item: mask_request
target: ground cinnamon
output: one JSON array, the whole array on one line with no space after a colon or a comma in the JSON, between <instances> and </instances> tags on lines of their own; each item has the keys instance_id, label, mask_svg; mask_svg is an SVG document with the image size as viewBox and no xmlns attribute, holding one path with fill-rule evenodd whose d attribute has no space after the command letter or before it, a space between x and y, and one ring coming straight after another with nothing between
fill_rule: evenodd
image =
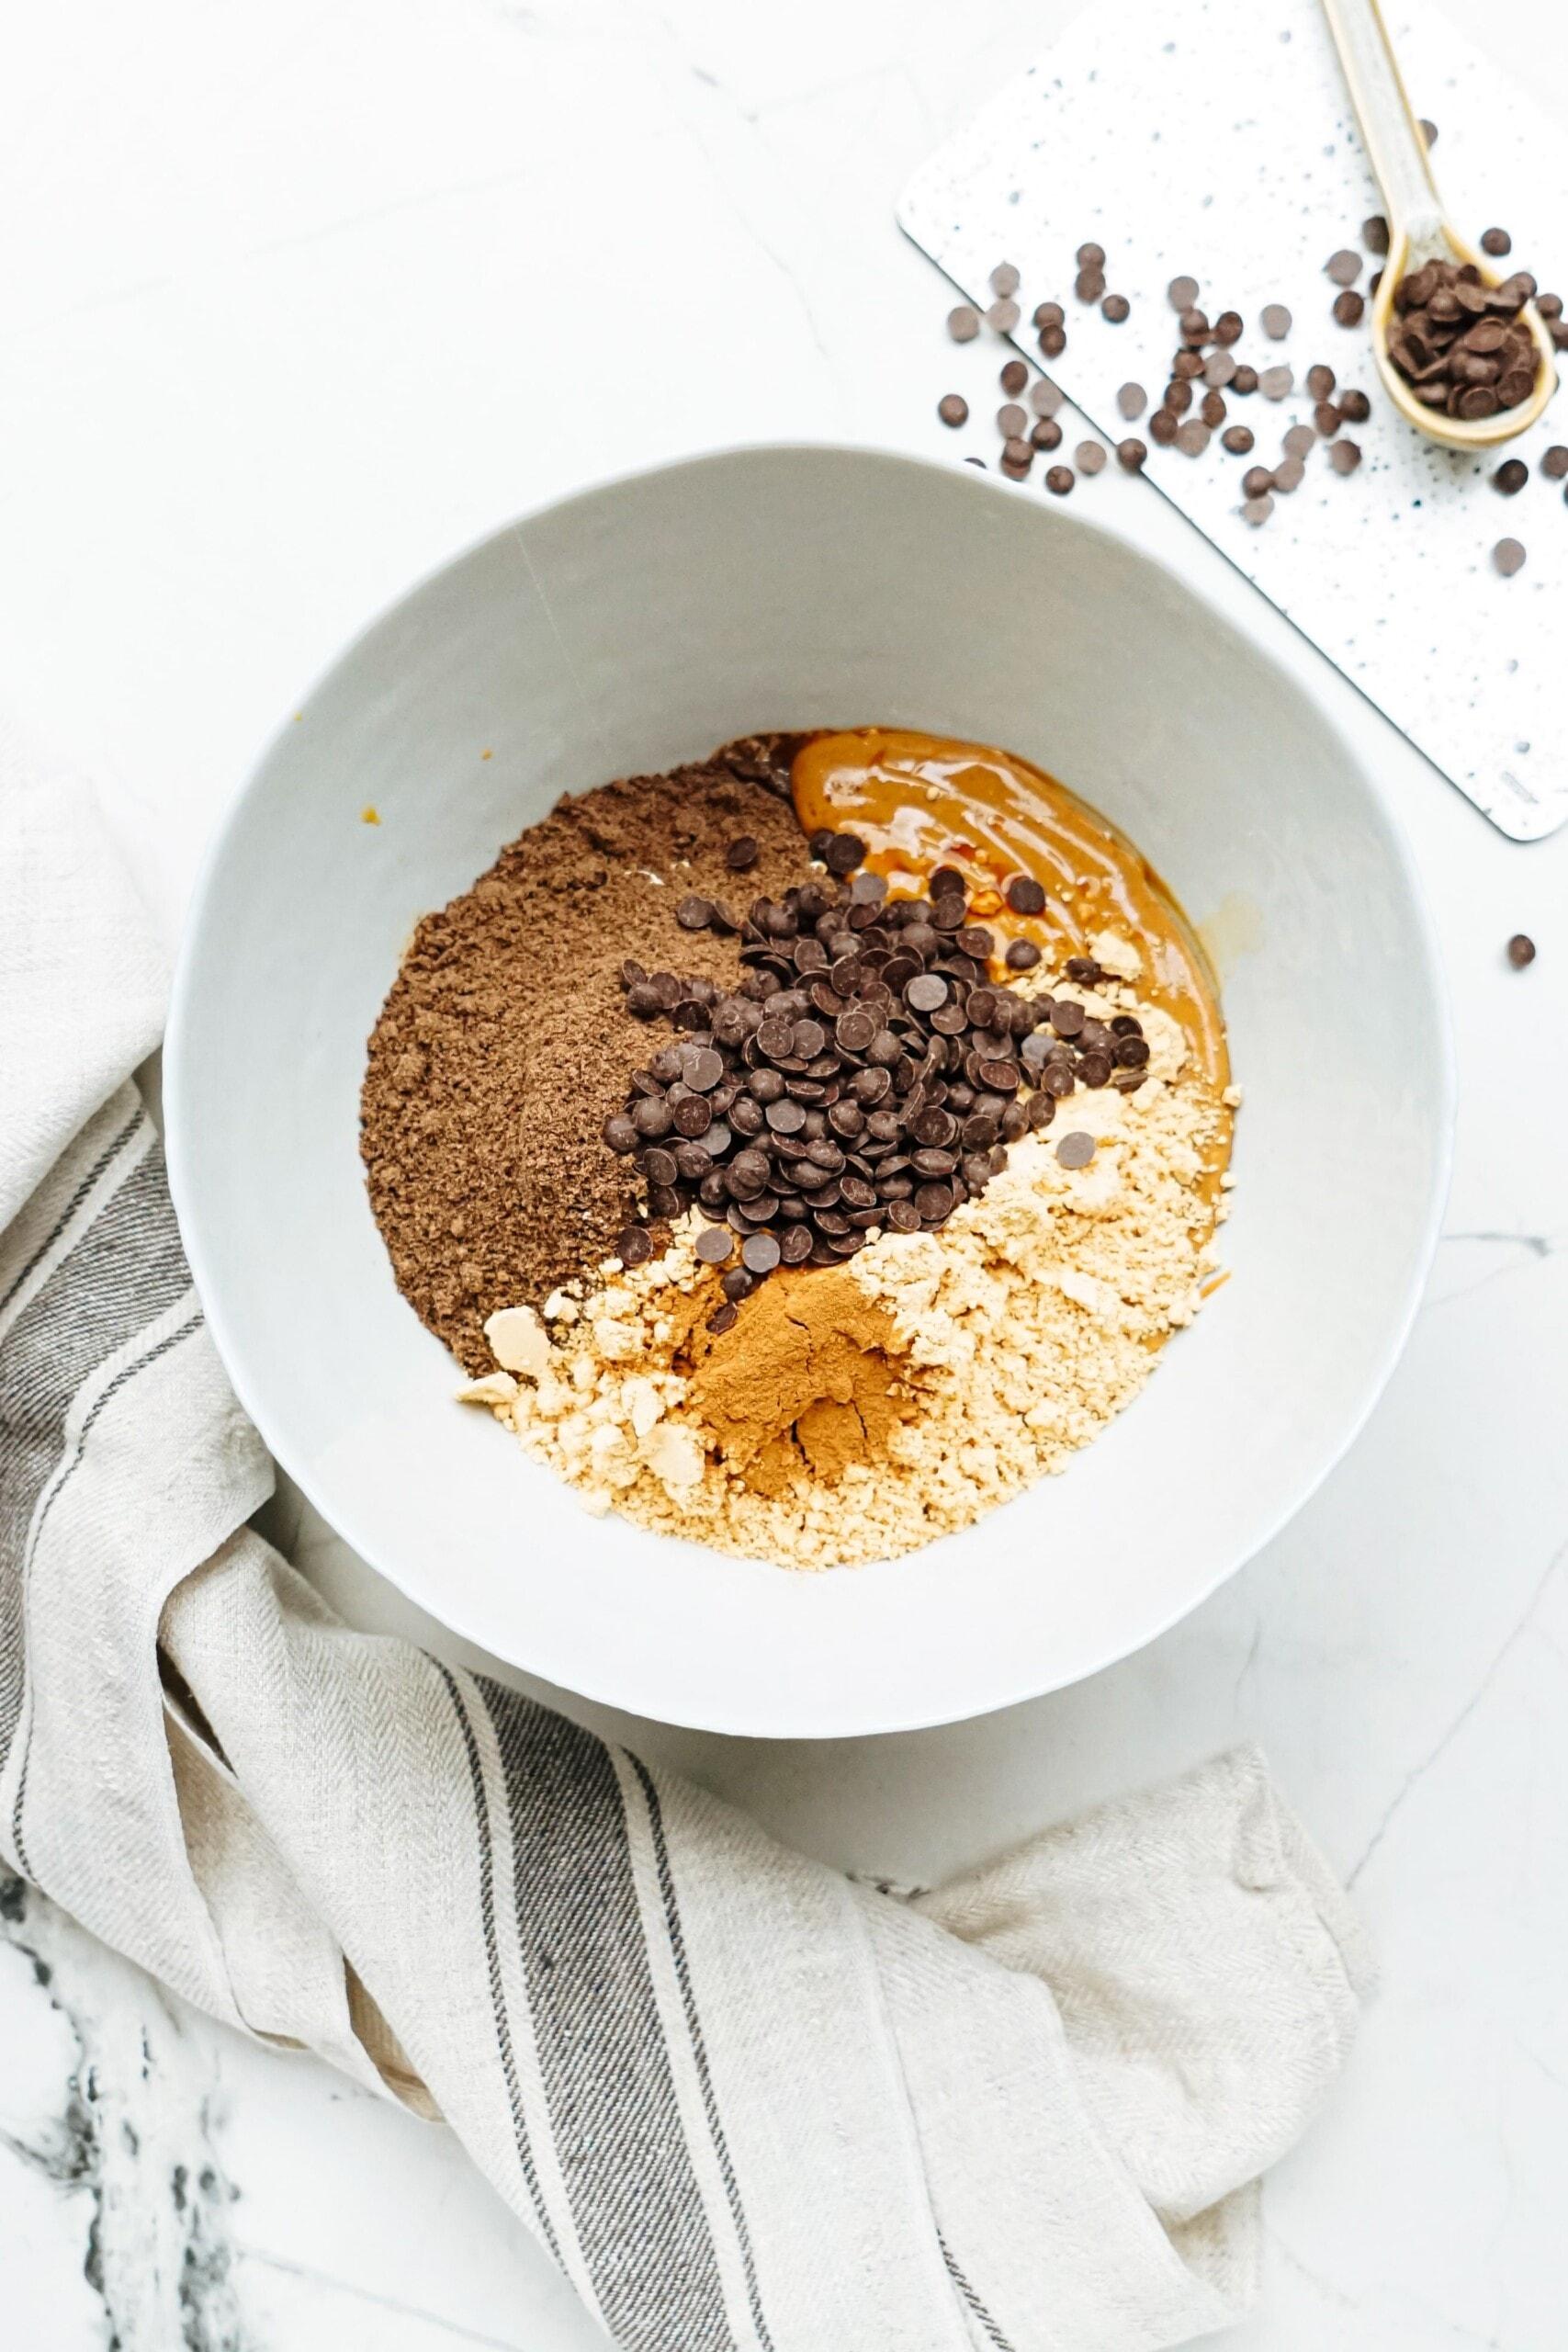
<instances>
[{"instance_id":1,"label":"ground cinnamon","mask_svg":"<svg viewBox=\"0 0 1568 2352\"><path fill-rule=\"evenodd\" d=\"M891 1316L866 1297L847 1269L783 1272L756 1292L737 1325L716 1336L703 1327L693 1331L687 1402L694 1420L710 1437L723 1463L760 1496L779 1497L804 1469L823 1484L835 1484L852 1464L878 1461L892 1430L914 1410L899 1379L900 1347Z\"/></svg>"}]
</instances>

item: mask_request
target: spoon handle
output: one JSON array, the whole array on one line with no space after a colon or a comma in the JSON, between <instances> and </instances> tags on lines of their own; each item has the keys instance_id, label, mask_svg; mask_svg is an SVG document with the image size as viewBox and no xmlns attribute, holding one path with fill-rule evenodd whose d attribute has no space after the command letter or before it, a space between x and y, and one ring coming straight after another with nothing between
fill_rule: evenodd
<instances>
[{"instance_id":1,"label":"spoon handle","mask_svg":"<svg viewBox=\"0 0 1568 2352\"><path fill-rule=\"evenodd\" d=\"M1414 246L1437 231L1444 215L1428 162L1425 138L1411 106L1378 0L1321 0L1340 60L1370 161L1383 195L1393 232L1403 228Z\"/></svg>"}]
</instances>

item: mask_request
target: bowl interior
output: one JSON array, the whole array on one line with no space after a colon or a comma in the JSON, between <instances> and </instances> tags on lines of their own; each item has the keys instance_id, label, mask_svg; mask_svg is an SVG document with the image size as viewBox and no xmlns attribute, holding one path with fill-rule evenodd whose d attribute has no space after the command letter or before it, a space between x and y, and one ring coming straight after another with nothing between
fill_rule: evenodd
<instances>
[{"instance_id":1,"label":"bowl interior","mask_svg":"<svg viewBox=\"0 0 1568 2352\"><path fill-rule=\"evenodd\" d=\"M275 1453L347 1540L418 1602L487 1649L569 1688L666 1720L755 1734L841 1734L957 1718L1073 1680L1130 1652L1194 1605L1296 1509L1354 1433L1397 1354L1429 1255L1446 1171L1450 1082L1440 981L1404 852L1363 772L1310 700L1168 573L1109 534L958 469L848 449L776 448L728 453L608 485L502 531L418 589L348 650L276 741L231 815L197 898L178 975L166 1062L171 1169L192 1264L235 1386ZM1068 1469L968 1531L897 1562L820 1577L795 1576L591 1518L485 1416L453 1404L454 1367L397 1294L360 1180L356 1112L367 1036L416 917L460 890L562 791L667 765L754 729L871 721L997 741L1043 764L1130 832L1195 917L1251 940L1224 984L1235 1069L1246 1090L1225 1256L1234 1276L1123 1418Z\"/></svg>"}]
</instances>

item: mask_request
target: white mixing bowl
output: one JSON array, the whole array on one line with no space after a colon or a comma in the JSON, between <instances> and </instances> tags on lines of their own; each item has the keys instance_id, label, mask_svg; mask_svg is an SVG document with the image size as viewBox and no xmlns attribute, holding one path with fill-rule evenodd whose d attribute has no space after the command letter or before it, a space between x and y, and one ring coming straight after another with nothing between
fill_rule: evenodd
<instances>
[{"instance_id":1,"label":"white mixing bowl","mask_svg":"<svg viewBox=\"0 0 1568 2352\"><path fill-rule=\"evenodd\" d=\"M568 1688L659 1718L746 1734L835 1736L958 1719L1072 1681L1125 1656L1194 1607L1297 1510L1360 1426L1400 1351L1433 1246L1447 1170L1453 1080L1438 965L1406 850L1354 753L1299 688L1168 571L1079 516L956 467L855 450L792 446L730 452L611 483L502 530L417 589L345 651L270 748L225 825L193 906L165 1055L171 1174L190 1261L233 1385L276 1454L348 1542L418 1603L486 1649ZM486 1415L454 1403L455 1367L399 1295L362 1185L356 1124L366 1040L416 917L459 892L563 791L672 764L750 730L882 722L1001 744L1044 765L1128 831L1198 921L1224 909L1255 940L1224 985L1235 1069L1246 1090L1224 1257L1234 1275L1126 1414L1067 1469L962 1533L888 1565L804 1577L590 1517Z\"/></svg>"}]
</instances>

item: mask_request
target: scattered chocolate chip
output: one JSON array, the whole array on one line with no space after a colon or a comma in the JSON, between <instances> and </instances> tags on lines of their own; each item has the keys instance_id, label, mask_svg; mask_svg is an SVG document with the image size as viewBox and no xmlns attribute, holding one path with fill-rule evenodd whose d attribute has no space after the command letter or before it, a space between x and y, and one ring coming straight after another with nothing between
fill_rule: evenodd
<instances>
[{"instance_id":1,"label":"scattered chocolate chip","mask_svg":"<svg viewBox=\"0 0 1568 2352\"><path fill-rule=\"evenodd\" d=\"M1255 436L1248 427L1240 424L1228 427L1222 436L1222 446L1233 455L1245 455L1250 452L1255 445Z\"/></svg>"},{"instance_id":2,"label":"scattered chocolate chip","mask_svg":"<svg viewBox=\"0 0 1568 2352\"><path fill-rule=\"evenodd\" d=\"M1551 445L1545 451L1540 460L1541 473L1551 479L1559 480L1568 476L1568 445Z\"/></svg>"},{"instance_id":3,"label":"scattered chocolate chip","mask_svg":"<svg viewBox=\"0 0 1568 2352\"><path fill-rule=\"evenodd\" d=\"M1097 267L1085 267L1080 269L1075 281L1075 294L1079 301L1088 304L1098 303L1105 294L1106 283L1102 270Z\"/></svg>"},{"instance_id":4,"label":"scattered chocolate chip","mask_svg":"<svg viewBox=\"0 0 1568 2352\"><path fill-rule=\"evenodd\" d=\"M1044 379L1038 379L1031 388L1028 402L1036 414L1043 418L1055 417L1063 404L1064 396L1058 387Z\"/></svg>"},{"instance_id":5,"label":"scattered chocolate chip","mask_svg":"<svg viewBox=\"0 0 1568 2352\"><path fill-rule=\"evenodd\" d=\"M830 872L840 878L849 876L863 863L866 854L866 844L860 837L849 832L836 832L832 836L823 860Z\"/></svg>"},{"instance_id":6,"label":"scattered chocolate chip","mask_svg":"<svg viewBox=\"0 0 1568 2352\"><path fill-rule=\"evenodd\" d=\"M1282 447L1287 456L1303 458L1314 447L1317 435L1314 428L1304 424L1296 424L1289 428L1283 436Z\"/></svg>"},{"instance_id":7,"label":"scattered chocolate chip","mask_svg":"<svg viewBox=\"0 0 1568 2352\"><path fill-rule=\"evenodd\" d=\"M1055 1157L1062 1166L1069 1170L1077 1170L1085 1167L1094 1156L1096 1148L1096 1138L1086 1131L1075 1130L1064 1136L1055 1148Z\"/></svg>"},{"instance_id":8,"label":"scattered chocolate chip","mask_svg":"<svg viewBox=\"0 0 1568 2352\"><path fill-rule=\"evenodd\" d=\"M1366 218L1361 226L1361 236L1363 243L1369 252L1375 255L1386 255L1389 250L1389 223L1384 216L1378 214Z\"/></svg>"},{"instance_id":9,"label":"scattered chocolate chip","mask_svg":"<svg viewBox=\"0 0 1568 2352\"><path fill-rule=\"evenodd\" d=\"M1006 440L1021 436L1027 431L1029 421L1028 413L1015 402L1005 403L996 413L996 427Z\"/></svg>"},{"instance_id":10,"label":"scattered chocolate chip","mask_svg":"<svg viewBox=\"0 0 1568 2352\"><path fill-rule=\"evenodd\" d=\"M1427 119L1422 118L1418 123L1427 147L1429 151L1437 142L1438 136L1438 127Z\"/></svg>"},{"instance_id":11,"label":"scattered chocolate chip","mask_svg":"<svg viewBox=\"0 0 1568 2352\"><path fill-rule=\"evenodd\" d=\"M1016 940L1009 944L1004 961L1010 969L1020 971L1032 969L1041 962L1041 950L1033 943L1024 940Z\"/></svg>"},{"instance_id":12,"label":"scattered chocolate chip","mask_svg":"<svg viewBox=\"0 0 1568 2352\"><path fill-rule=\"evenodd\" d=\"M623 1267L629 1270L649 1261L653 1254L653 1244L648 1232L640 1227L632 1226L624 1229L616 1238L614 1254L619 1259Z\"/></svg>"},{"instance_id":13,"label":"scattered chocolate chip","mask_svg":"<svg viewBox=\"0 0 1568 2352\"><path fill-rule=\"evenodd\" d=\"M1238 312L1228 309L1215 319L1213 332L1222 346L1229 346L1238 341L1245 330L1243 319Z\"/></svg>"},{"instance_id":14,"label":"scattered chocolate chip","mask_svg":"<svg viewBox=\"0 0 1568 2352\"><path fill-rule=\"evenodd\" d=\"M959 304L950 311L947 318L947 326L951 338L957 343L965 343L976 338L980 331L980 313L970 304Z\"/></svg>"},{"instance_id":15,"label":"scattered chocolate chip","mask_svg":"<svg viewBox=\"0 0 1568 2352\"><path fill-rule=\"evenodd\" d=\"M1526 550L1522 543L1513 537L1503 537L1492 548L1492 561L1498 573L1506 577L1515 575L1522 567L1526 559Z\"/></svg>"},{"instance_id":16,"label":"scattered chocolate chip","mask_svg":"<svg viewBox=\"0 0 1568 2352\"><path fill-rule=\"evenodd\" d=\"M1016 357L1008 361L1000 370L998 379L1001 389L1011 397L1015 397L1022 391L1027 384L1029 374L1027 364Z\"/></svg>"},{"instance_id":17,"label":"scattered chocolate chip","mask_svg":"<svg viewBox=\"0 0 1568 2352\"><path fill-rule=\"evenodd\" d=\"M1123 469L1132 472L1141 471L1146 460L1147 451L1145 443L1134 436L1118 443L1117 453L1118 459Z\"/></svg>"},{"instance_id":18,"label":"scattered chocolate chip","mask_svg":"<svg viewBox=\"0 0 1568 2352\"><path fill-rule=\"evenodd\" d=\"M960 394L954 392L944 395L939 401L937 413L942 424L954 428L961 426L967 421L969 412L967 401Z\"/></svg>"},{"instance_id":19,"label":"scattered chocolate chip","mask_svg":"<svg viewBox=\"0 0 1568 2352\"><path fill-rule=\"evenodd\" d=\"M1230 389L1238 396L1249 396L1258 390L1259 382L1258 372L1249 365L1244 364L1238 365L1231 380Z\"/></svg>"},{"instance_id":20,"label":"scattered chocolate chip","mask_svg":"<svg viewBox=\"0 0 1568 2352\"><path fill-rule=\"evenodd\" d=\"M689 894L682 899L676 909L676 921L684 929L694 931L706 929L710 922L713 910L711 901L695 894Z\"/></svg>"},{"instance_id":21,"label":"scattered chocolate chip","mask_svg":"<svg viewBox=\"0 0 1568 2352\"><path fill-rule=\"evenodd\" d=\"M1061 304L1048 300L1038 305L1032 314L1032 322L1037 330L1053 326L1059 327L1064 324L1066 314Z\"/></svg>"},{"instance_id":22,"label":"scattered chocolate chip","mask_svg":"<svg viewBox=\"0 0 1568 2352\"><path fill-rule=\"evenodd\" d=\"M1046 327L1041 330L1038 339L1038 345L1043 356L1048 359L1060 357L1066 348L1066 336L1065 328L1058 325Z\"/></svg>"},{"instance_id":23,"label":"scattered chocolate chip","mask_svg":"<svg viewBox=\"0 0 1568 2352\"><path fill-rule=\"evenodd\" d=\"M1341 392L1338 402L1339 415L1344 422L1365 423L1371 417L1371 402L1368 395L1358 390L1353 389Z\"/></svg>"},{"instance_id":24,"label":"scattered chocolate chip","mask_svg":"<svg viewBox=\"0 0 1568 2352\"><path fill-rule=\"evenodd\" d=\"M1014 265L1004 261L996 266L989 274L989 285L994 295L1004 298L1016 294L1021 282L1020 272Z\"/></svg>"},{"instance_id":25,"label":"scattered chocolate chip","mask_svg":"<svg viewBox=\"0 0 1568 2352\"><path fill-rule=\"evenodd\" d=\"M1227 408L1222 394L1218 390L1211 390L1204 394L1200 406L1200 414L1201 422L1212 429L1217 429L1224 422L1227 413Z\"/></svg>"},{"instance_id":26,"label":"scattered chocolate chip","mask_svg":"<svg viewBox=\"0 0 1568 2352\"><path fill-rule=\"evenodd\" d=\"M1351 288L1360 274L1362 264L1360 255L1349 248L1341 248L1332 254L1325 266L1325 273L1340 288Z\"/></svg>"},{"instance_id":27,"label":"scattered chocolate chip","mask_svg":"<svg viewBox=\"0 0 1568 2352\"><path fill-rule=\"evenodd\" d=\"M1197 419L1188 419L1179 424L1176 436L1176 446L1188 457L1197 457L1206 449L1211 436L1209 425Z\"/></svg>"},{"instance_id":28,"label":"scattered chocolate chip","mask_svg":"<svg viewBox=\"0 0 1568 2352\"><path fill-rule=\"evenodd\" d=\"M696 1257L701 1262L710 1265L722 1264L731 1257L733 1247L732 1236L726 1226L706 1226L699 1235L694 1245Z\"/></svg>"},{"instance_id":29,"label":"scattered chocolate chip","mask_svg":"<svg viewBox=\"0 0 1568 2352\"><path fill-rule=\"evenodd\" d=\"M1529 936L1521 933L1513 935L1507 943L1507 956L1510 965L1517 969L1525 968L1535 960L1537 951L1535 944Z\"/></svg>"},{"instance_id":30,"label":"scattered chocolate chip","mask_svg":"<svg viewBox=\"0 0 1568 2352\"><path fill-rule=\"evenodd\" d=\"M1174 412L1166 405L1154 411L1149 420L1149 432L1151 439L1158 445L1169 445L1176 441L1180 421Z\"/></svg>"},{"instance_id":31,"label":"scattered chocolate chip","mask_svg":"<svg viewBox=\"0 0 1568 2352\"><path fill-rule=\"evenodd\" d=\"M1332 306L1332 313L1336 321L1344 327L1351 327L1359 323L1364 314L1366 300L1361 293L1348 288L1337 297Z\"/></svg>"},{"instance_id":32,"label":"scattered chocolate chip","mask_svg":"<svg viewBox=\"0 0 1568 2352\"><path fill-rule=\"evenodd\" d=\"M1103 446L1094 442L1087 441L1079 444L1075 453L1077 469L1084 475L1094 476L1103 469L1107 461L1107 453Z\"/></svg>"},{"instance_id":33,"label":"scattered chocolate chip","mask_svg":"<svg viewBox=\"0 0 1568 2352\"><path fill-rule=\"evenodd\" d=\"M1053 494L1060 496L1067 494L1073 487L1075 478L1072 469L1061 464L1048 469L1044 478L1046 487Z\"/></svg>"},{"instance_id":34,"label":"scattered chocolate chip","mask_svg":"<svg viewBox=\"0 0 1568 2352\"><path fill-rule=\"evenodd\" d=\"M1336 388L1337 379L1333 368L1320 362L1308 368L1305 379L1306 390L1314 402L1325 402Z\"/></svg>"},{"instance_id":35,"label":"scattered chocolate chip","mask_svg":"<svg viewBox=\"0 0 1568 2352\"><path fill-rule=\"evenodd\" d=\"M1328 451L1330 464L1340 475L1348 475L1359 466L1362 457L1361 447L1356 443L1347 438L1337 438Z\"/></svg>"},{"instance_id":36,"label":"scattered chocolate chip","mask_svg":"<svg viewBox=\"0 0 1568 2352\"><path fill-rule=\"evenodd\" d=\"M1199 283L1195 278L1185 275L1173 277L1168 288L1168 296L1172 309L1179 313L1190 309L1196 304L1200 291Z\"/></svg>"},{"instance_id":37,"label":"scattered chocolate chip","mask_svg":"<svg viewBox=\"0 0 1568 2352\"><path fill-rule=\"evenodd\" d=\"M1513 496L1522 490L1529 479L1529 466L1518 458L1509 458L1500 465L1492 477L1493 487L1504 495Z\"/></svg>"},{"instance_id":38,"label":"scattered chocolate chip","mask_svg":"<svg viewBox=\"0 0 1568 2352\"><path fill-rule=\"evenodd\" d=\"M1260 322L1263 333L1271 340L1282 341L1290 333L1292 322L1289 309L1282 304L1272 303L1265 306L1260 315Z\"/></svg>"},{"instance_id":39,"label":"scattered chocolate chip","mask_svg":"<svg viewBox=\"0 0 1568 2352\"><path fill-rule=\"evenodd\" d=\"M1287 456L1274 470L1272 487L1276 493L1292 493L1298 488L1304 478L1304 458L1294 454Z\"/></svg>"},{"instance_id":40,"label":"scattered chocolate chip","mask_svg":"<svg viewBox=\"0 0 1568 2352\"><path fill-rule=\"evenodd\" d=\"M1274 511L1272 498L1267 494L1247 499L1241 509L1242 517L1250 526L1256 527L1261 526Z\"/></svg>"},{"instance_id":41,"label":"scattered chocolate chip","mask_svg":"<svg viewBox=\"0 0 1568 2352\"><path fill-rule=\"evenodd\" d=\"M1265 397L1274 402L1287 398L1293 387L1293 372L1287 365L1276 365L1262 370L1259 376L1259 387Z\"/></svg>"},{"instance_id":42,"label":"scattered chocolate chip","mask_svg":"<svg viewBox=\"0 0 1568 2352\"><path fill-rule=\"evenodd\" d=\"M1063 439L1062 427L1055 418L1043 416L1037 419L1030 433L1030 443L1034 448L1049 450L1057 447Z\"/></svg>"},{"instance_id":43,"label":"scattered chocolate chip","mask_svg":"<svg viewBox=\"0 0 1568 2352\"><path fill-rule=\"evenodd\" d=\"M1129 381L1121 387L1116 397L1121 415L1129 421L1135 420L1144 413L1147 404L1147 396L1142 385Z\"/></svg>"},{"instance_id":44,"label":"scattered chocolate chip","mask_svg":"<svg viewBox=\"0 0 1568 2352\"><path fill-rule=\"evenodd\" d=\"M1108 294L1100 303L1100 313L1108 322L1119 324L1124 322L1130 315L1131 304L1127 298L1119 294Z\"/></svg>"},{"instance_id":45,"label":"scattered chocolate chip","mask_svg":"<svg viewBox=\"0 0 1568 2352\"><path fill-rule=\"evenodd\" d=\"M1010 299L1002 299L992 303L984 314L987 322L998 334L1010 334L1018 323L1021 314L1019 305Z\"/></svg>"},{"instance_id":46,"label":"scattered chocolate chip","mask_svg":"<svg viewBox=\"0 0 1568 2352\"><path fill-rule=\"evenodd\" d=\"M1512 238L1506 230L1499 227L1490 227L1483 232L1479 241L1482 250L1490 255L1500 256L1507 254L1511 250Z\"/></svg>"},{"instance_id":47,"label":"scattered chocolate chip","mask_svg":"<svg viewBox=\"0 0 1568 2352\"><path fill-rule=\"evenodd\" d=\"M1046 893L1040 882L1032 876L1018 876L1010 880L1006 888L1005 896L1008 906L1015 913L1026 916L1036 916L1043 911L1046 904Z\"/></svg>"},{"instance_id":48,"label":"scattered chocolate chip","mask_svg":"<svg viewBox=\"0 0 1568 2352\"><path fill-rule=\"evenodd\" d=\"M1238 363L1230 350L1221 347L1211 352L1203 362L1202 373L1205 381L1213 390L1224 390L1233 382L1238 371Z\"/></svg>"}]
</instances>

